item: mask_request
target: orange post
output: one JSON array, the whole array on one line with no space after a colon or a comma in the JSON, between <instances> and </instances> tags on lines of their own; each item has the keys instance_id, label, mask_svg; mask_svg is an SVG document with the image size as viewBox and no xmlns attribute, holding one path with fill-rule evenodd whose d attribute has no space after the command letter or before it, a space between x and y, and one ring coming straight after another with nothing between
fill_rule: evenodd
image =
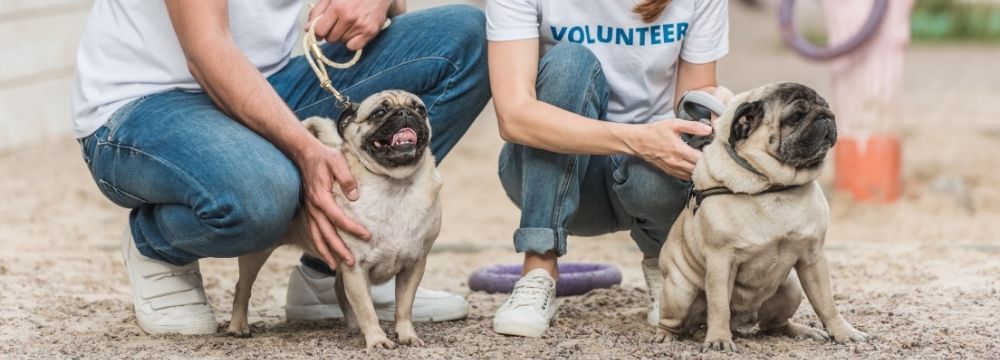
<instances>
[{"instance_id":1,"label":"orange post","mask_svg":"<svg viewBox=\"0 0 1000 360\"><path fill-rule=\"evenodd\" d=\"M893 134L872 135L866 139L860 139L852 137L839 139L835 149L835 188L850 193L857 201L874 202L888 202L900 197L902 189L901 174L901 146L899 137Z\"/></svg>"},{"instance_id":2,"label":"orange post","mask_svg":"<svg viewBox=\"0 0 1000 360\"><path fill-rule=\"evenodd\" d=\"M882 22L869 40L853 51L830 62L832 73L832 105L837 116L838 128L838 142L835 148L835 189L849 193L858 201L871 202L890 202L898 198L902 191L901 168L901 139L899 135L899 109L905 52L909 41L910 29L909 18L914 0L889 0ZM823 0L830 44L844 43L861 28L872 8L874 0Z\"/></svg>"}]
</instances>

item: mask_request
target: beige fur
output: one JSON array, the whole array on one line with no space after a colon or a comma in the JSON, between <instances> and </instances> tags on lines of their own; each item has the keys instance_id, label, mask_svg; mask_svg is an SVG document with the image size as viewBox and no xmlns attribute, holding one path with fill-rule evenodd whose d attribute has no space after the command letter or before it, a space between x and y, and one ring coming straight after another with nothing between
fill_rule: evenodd
<instances>
[{"instance_id":1,"label":"beige fur","mask_svg":"<svg viewBox=\"0 0 1000 360\"><path fill-rule=\"evenodd\" d=\"M665 279L661 296L660 320L655 341L660 342L691 332L702 325L708 325L703 349L739 351L732 338L731 328L758 325L762 331L775 332L789 336L828 340L831 336L835 342L864 341L867 336L847 323L835 308L828 267L822 248L830 209L816 180L821 170L799 170L781 163L775 156L775 144L768 139L779 132L779 115L785 105L781 100L768 100L763 123L736 147L736 152L765 176L758 176L738 165L727 153L725 148L737 106L745 102L768 99L777 83L735 96L720 119L717 139L706 148L692 175L696 189L726 187L740 194L720 195L706 198L697 212L687 208L672 227L658 263ZM803 289L829 333L789 321L799 306ZM768 188L788 185L803 185L790 190L760 194Z\"/></svg>"},{"instance_id":2,"label":"beige fur","mask_svg":"<svg viewBox=\"0 0 1000 360\"><path fill-rule=\"evenodd\" d=\"M361 240L346 232L338 232L354 256L357 264L349 267L341 260L337 268L337 295L349 327L360 327L366 341L366 347L394 348L396 344L388 338L379 324L370 295L370 285L396 278L396 300L395 330L401 345L423 346L412 325L411 316L413 300L425 267L426 257L440 229L441 207L438 197L442 182L429 149L425 149L421 159L415 165L391 169L381 166L361 149L361 143L367 134L375 130L377 122L366 121L350 123L344 130L345 140L339 136L334 121L322 118L310 118L303 124L326 145L339 148L348 161L351 171L359 183L360 198L352 203L336 188L333 193L337 202L346 213L366 227L372 235L369 241ZM237 284L232 318L227 332L236 336L249 336L246 314L252 285L260 268L275 248L239 257L240 277ZM371 96L359 105L357 118L366 120L376 105L389 100L395 106L410 106L421 101L416 96L402 91L388 91ZM309 235L307 217L301 213L294 220L288 234L279 245L296 245L315 256L319 256Z\"/></svg>"}]
</instances>

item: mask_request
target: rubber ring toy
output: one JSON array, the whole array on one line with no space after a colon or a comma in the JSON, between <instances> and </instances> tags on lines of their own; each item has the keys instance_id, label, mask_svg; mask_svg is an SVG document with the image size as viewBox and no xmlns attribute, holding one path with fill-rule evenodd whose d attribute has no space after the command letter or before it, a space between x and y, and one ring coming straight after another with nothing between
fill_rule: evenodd
<instances>
[{"instance_id":1,"label":"rubber ring toy","mask_svg":"<svg viewBox=\"0 0 1000 360\"><path fill-rule=\"evenodd\" d=\"M620 271L613 266L607 264L591 263L565 263L557 265L560 273L556 288L556 296L567 296L580 295L599 288L608 288L621 283L622 277ZM478 269L470 275L468 283L471 290L476 291L483 291L489 293L511 293L516 282L521 277L522 265L518 264L502 264Z\"/></svg>"},{"instance_id":2,"label":"rubber ring toy","mask_svg":"<svg viewBox=\"0 0 1000 360\"><path fill-rule=\"evenodd\" d=\"M829 60L843 55L855 49L865 43L877 30L886 13L888 5L888 0L874 0L871 12L859 31L853 36L843 43L835 46L824 48L817 47L796 33L794 22L794 12L795 0L783 0L779 9L779 19L782 36L788 46L801 55L809 59L819 61Z\"/></svg>"}]
</instances>

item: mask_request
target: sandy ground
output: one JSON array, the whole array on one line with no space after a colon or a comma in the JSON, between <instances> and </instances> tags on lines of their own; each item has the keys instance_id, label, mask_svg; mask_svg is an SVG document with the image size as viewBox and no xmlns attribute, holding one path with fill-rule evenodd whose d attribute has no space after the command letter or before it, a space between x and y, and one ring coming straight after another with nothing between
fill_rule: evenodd
<instances>
[{"instance_id":1,"label":"sandy ground","mask_svg":"<svg viewBox=\"0 0 1000 360\"><path fill-rule=\"evenodd\" d=\"M668 345L648 343L654 332L644 321L646 293L638 265L640 255L625 233L593 238L572 238L566 261L606 262L618 266L625 277L620 287L563 299L553 327L540 340L498 336L491 331L491 317L504 296L469 292L466 277L479 266L518 261L510 239L519 215L502 193L494 171L500 145L494 118L488 110L443 165L445 224L430 259L423 285L463 294L473 306L468 320L416 326L428 346L367 353L362 338L339 322L286 323L282 306L288 272L297 262L297 252L280 249L261 273L251 304L252 339L234 339L221 335L196 337L143 335L135 324L118 242L128 212L105 201L89 177L72 139L60 138L0 154L0 349L0 358L107 358L111 357L224 358L278 357L377 358L574 358L729 357L721 354L699 354L700 337ZM1000 48L977 46L916 47L910 54L901 131L905 138L905 195L894 205L860 205L841 195L831 194L832 216L826 250L831 262L837 305L849 321L875 337L866 344L838 345L751 335L736 340L748 358L1000 358L1000 294L1000 220L1000 158L994 154L1000 143L1000 104L994 98L1000 90ZM721 80L738 91L771 81L794 80L827 90L828 76L823 66L806 63L779 49L771 14L754 14L734 10L733 54L721 63ZM221 327L227 321L237 272L234 259L208 259L201 261L208 293ZM814 327L820 324L806 301L796 319Z\"/></svg>"}]
</instances>

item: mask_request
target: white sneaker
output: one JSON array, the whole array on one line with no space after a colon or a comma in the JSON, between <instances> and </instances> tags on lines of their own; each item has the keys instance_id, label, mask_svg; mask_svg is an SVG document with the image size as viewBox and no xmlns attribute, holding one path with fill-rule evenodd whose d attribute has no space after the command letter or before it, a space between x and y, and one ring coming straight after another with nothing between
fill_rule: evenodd
<instances>
[{"instance_id":1,"label":"white sneaker","mask_svg":"<svg viewBox=\"0 0 1000 360\"><path fill-rule=\"evenodd\" d=\"M555 301L555 281L544 269L536 269L529 272L517 281L511 294L497 311L493 319L494 331L501 334L531 337L541 337L549 325L556 312L557 308Z\"/></svg>"},{"instance_id":2,"label":"white sneaker","mask_svg":"<svg viewBox=\"0 0 1000 360\"><path fill-rule=\"evenodd\" d=\"M660 310L660 298L662 293L663 281L663 276L659 269L658 258L650 258L642 260L642 269L649 294L649 303L647 315L647 322L653 326L657 326L660 318L659 314Z\"/></svg>"},{"instance_id":3,"label":"white sneaker","mask_svg":"<svg viewBox=\"0 0 1000 360\"><path fill-rule=\"evenodd\" d=\"M130 282L136 319L141 329L148 334L178 333L183 334L214 334L217 329L217 323L212 309L203 290L202 279L197 262L182 266L178 266L152 259L139 253L132 238L130 230L126 228L122 241L122 251Z\"/></svg>"},{"instance_id":4,"label":"white sneaker","mask_svg":"<svg viewBox=\"0 0 1000 360\"><path fill-rule=\"evenodd\" d=\"M291 320L307 320L340 319L344 317L337 298L335 288L336 278L300 265L291 270L286 297L286 319ZM468 316L469 304L463 297L448 292L418 288L412 310L412 322L436 322L462 319ZM386 283L372 286L371 293L378 318L383 321L395 321L395 279Z\"/></svg>"}]
</instances>

